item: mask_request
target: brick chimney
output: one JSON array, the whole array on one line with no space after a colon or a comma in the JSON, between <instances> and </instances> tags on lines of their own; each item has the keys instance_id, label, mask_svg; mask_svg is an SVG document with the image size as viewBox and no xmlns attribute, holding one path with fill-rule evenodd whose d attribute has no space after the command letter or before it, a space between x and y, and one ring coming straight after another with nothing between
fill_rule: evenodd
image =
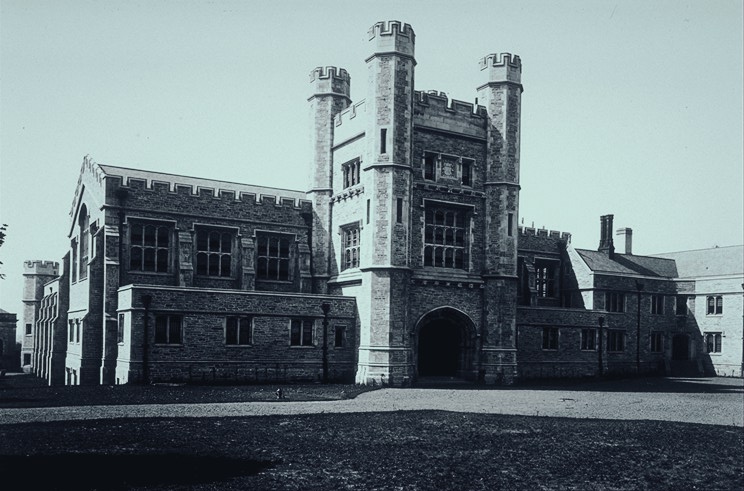
<instances>
[{"instance_id":1,"label":"brick chimney","mask_svg":"<svg viewBox=\"0 0 744 491\"><path fill-rule=\"evenodd\" d=\"M614 215L610 214L611 215L605 215L600 217L601 223L601 233L598 251L606 253L611 260L614 255L614 247L612 234L613 226L613 221Z\"/></svg>"},{"instance_id":2,"label":"brick chimney","mask_svg":"<svg viewBox=\"0 0 744 491\"><path fill-rule=\"evenodd\" d=\"M625 251L624 253L628 255L632 255L632 237L633 233L632 228L629 228L621 228L617 229L616 234L618 237L619 243L624 243Z\"/></svg>"}]
</instances>

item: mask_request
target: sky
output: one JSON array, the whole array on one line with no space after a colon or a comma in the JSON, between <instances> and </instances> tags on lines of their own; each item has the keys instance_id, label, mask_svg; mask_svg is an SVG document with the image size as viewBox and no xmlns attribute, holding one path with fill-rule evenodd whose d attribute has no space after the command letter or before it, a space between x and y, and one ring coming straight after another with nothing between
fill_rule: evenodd
<instances>
[{"instance_id":1,"label":"sky","mask_svg":"<svg viewBox=\"0 0 744 491\"><path fill-rule=\"evenodd\" d=\"M570 0L566 1L312 1L69 1L0 0L0 223L7 224L7 240L0 250L0 309L21 314L23 260L61 260L68 247L69 211L84 155L104 164L300 190L308 189L309 162L308 75L315 66L332 65L349 70L353 101L365 98L366 57L371 53L366 32L376 21L396 19L411 24L416 32L416 90L442 90L451 98L473 102L480 79L478 60L491 52L512 52L522 58L521 182L520 221L526 225L570 232L574 248L598 248L601 215L614 214L614 226L634 229L634 254L648 254L743 244L743 17L741 0L643 1Z\"/></svg>"}]
</instances>

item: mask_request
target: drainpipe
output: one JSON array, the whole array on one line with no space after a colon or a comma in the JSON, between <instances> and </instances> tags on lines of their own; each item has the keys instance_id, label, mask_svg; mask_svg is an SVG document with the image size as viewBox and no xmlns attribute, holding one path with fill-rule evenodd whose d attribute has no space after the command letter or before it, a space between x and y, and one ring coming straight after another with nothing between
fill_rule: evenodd
<instances>
[{"instance_id":1,"label":"drainpipe","mask_svg":"<svg viewBox=\"0 0 744 491\"><path fill-rule=\"evenodd\" d=\"M641 312L641 293L644 289L644 285L640 282L636 280L637 300L637 321L636 344L636 363L637 375L640 374L640 334Z\"/></svg>"},{"instance_id":2,"label":"drainpipe","mask_svg":"<svg viewBox=\"0 0 744 491\"><path fill-rule=\"evenodd\" d=\"M599 328L599 337L598 354L598 358L599 378L603 377L603 368L602 349L604 338L604 331L603 329L605 318L601 316L598 318Z\"/></svg>"},{"instance_id":3,"label":"drainpipe","mask_svg":"<svg viewBox=\"0 0 744 491\"><path fill-rule=\"evenodd\" d=\"M144 311L143 340L143 352L142 356L143 368L143 384L149 384L149 366L148 347L149 331L149 310L152 300L152 295L141 295L141 300L145 310Z\"/></svg>"}]
</instances>

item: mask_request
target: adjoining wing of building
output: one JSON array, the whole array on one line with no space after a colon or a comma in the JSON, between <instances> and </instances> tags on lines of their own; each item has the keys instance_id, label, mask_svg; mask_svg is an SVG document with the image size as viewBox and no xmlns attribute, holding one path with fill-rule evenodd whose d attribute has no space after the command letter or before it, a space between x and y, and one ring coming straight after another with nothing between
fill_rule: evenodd
<instances>
[{"instance_id":1,"label":"adjoining wing of building","mask_svg":"<svg viewBox=\"0 0 744 491\"><path fill-rule=\"evenodd\" d=\"M414 91L415 35L409 24L380 21L370 29L366 100L350 100L351 77L343 68L319 67L310 73L312 157L310 191L295 191L116 167L84 158L70 213L69 250L60 263L27 261L22 364L53 384L113 384L168 381L217 383L311 380L342 380L363 383L407 384L425 376L444 376L506 384L534 377L574 377L616 373L710 373L742 375L742 246L647 257L632 255L631 229L620 229L626 252L614 251L612 215L602 216L599 250L573 249L570 234L518 226L520 145L521 59L508 53L488 55L481 60L476 104L447 99L445 93Z\"/></svg>"}]
</instances>

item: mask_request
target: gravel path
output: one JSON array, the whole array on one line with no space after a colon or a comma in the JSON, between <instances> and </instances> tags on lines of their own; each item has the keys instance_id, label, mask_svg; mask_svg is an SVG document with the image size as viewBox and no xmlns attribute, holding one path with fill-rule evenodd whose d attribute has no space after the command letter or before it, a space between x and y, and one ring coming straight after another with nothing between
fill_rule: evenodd
<instances>
[{"instance_id":1,"label":"gravel path","mask_svg":"<svg viewBox=\"0 0 744 491\"><path fill-rule=\"evenodd\" d=\"M143 417L215 417L378 412L406 410L439 410L480 413L601 419L659 420L744 427L744 381L740 379L718 379L696 379L699 390L674 391L628 390L559 389L492 389L478 390L456 389L396 389L390 388L364 393L354 399L322 402L262 402L96 406L59 407L53 408L16 408L0 409L0 424L30 423L52 421Z\"/></svg>"}]
</instances>

